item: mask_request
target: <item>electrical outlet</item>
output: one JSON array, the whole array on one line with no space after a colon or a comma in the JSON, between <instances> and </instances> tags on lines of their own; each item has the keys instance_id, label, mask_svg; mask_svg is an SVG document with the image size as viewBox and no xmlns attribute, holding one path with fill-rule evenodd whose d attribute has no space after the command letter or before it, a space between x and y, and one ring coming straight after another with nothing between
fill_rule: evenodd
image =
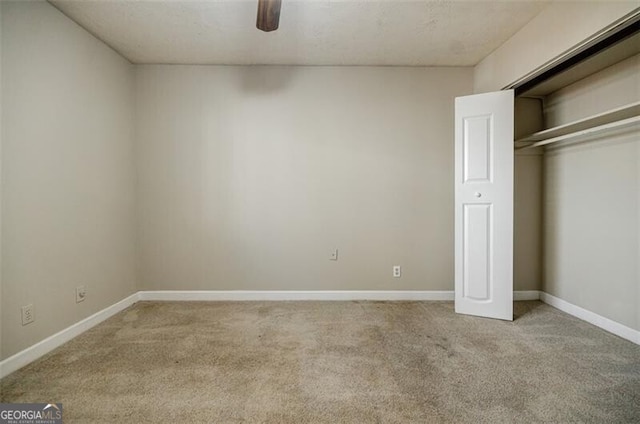
<instances>
[{"instance_id":1,"label":"electrical outlet","mask_svg":"<svg viewBox=\"0 0 640 424\"><path fill-rule=\"evenodd\" d=\"M76 287L76 303L79 303L85 300L86 296L86 290L85 286L80 286Z\"/></svg>"},{"instance_id":2,"label":"electrical outlet","mask_svg":"<svg viewBox=\"0 0 640 424\"><path fill-rule=\"evenodd\" d=\"M35 321L35 316L33 303L28 305L24 306L21 308L22 312L22 326L26 325Z\"/></svg>"},{"instance_id":3,"label":"electrical outlet","mask_svg":"<svg viewBox=\"0 0 640 424\"><path fill-rule=\"evenodd\" d=\"M330 260L335 261L339 260L338 259L338 249L334 249L330 254Z\"/></svg>"},{"instance_id":4,"label":"electrical outlet","mask_svg":"<svg viewBox=\"0 0 640 424\"><path fill-rule=\"evenodd\" d=\"M401 266L397 265L395 266L393 266L393 277L396 278L400 278L401 276Z\"/></svg>"}]
</instances>

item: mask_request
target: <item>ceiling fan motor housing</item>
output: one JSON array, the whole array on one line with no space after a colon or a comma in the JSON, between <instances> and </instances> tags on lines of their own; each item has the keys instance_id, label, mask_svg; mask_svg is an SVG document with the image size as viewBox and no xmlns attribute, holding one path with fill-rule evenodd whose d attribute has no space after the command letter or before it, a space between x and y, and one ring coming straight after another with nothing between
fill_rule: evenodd
<instances>
[{"instance_id":1,"label":"ceiling fan motor housing","mask_svg":"<svg viewBox=\"0 0 640 424\"><path fill-rule=\"evenodd\" d=\"M281 5L281 0L258 0L258 6L256 26L259 29L263 31L268 32L278 29Z\"/></svg>"}]
</instances>

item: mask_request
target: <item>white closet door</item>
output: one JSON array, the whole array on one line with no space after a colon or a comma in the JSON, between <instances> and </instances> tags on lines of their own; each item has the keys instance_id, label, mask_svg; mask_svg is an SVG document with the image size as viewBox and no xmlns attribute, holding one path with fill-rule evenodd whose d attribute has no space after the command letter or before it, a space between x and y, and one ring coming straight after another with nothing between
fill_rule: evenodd
<instances>
[{"instance_id":1,"label":"white closet door","mask_svg":"<svg viewBox=\"0 0 640 424\"><path fill-rule=\"evenodd\" d=\"M513 320L513 185L514 137L513 131L514 113L514 94L512 90L456 98L455 105L455 312L460 313L507 320Z\"/></svg>"}]
</instances>

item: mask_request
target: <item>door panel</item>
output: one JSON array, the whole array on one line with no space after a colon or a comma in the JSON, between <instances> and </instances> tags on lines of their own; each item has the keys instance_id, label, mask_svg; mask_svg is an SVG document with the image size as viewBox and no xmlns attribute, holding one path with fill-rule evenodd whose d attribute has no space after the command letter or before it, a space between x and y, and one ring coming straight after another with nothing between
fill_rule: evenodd
<instances>
[{"instance_id":1,"label":"door panel","mask_svg":"<svg viewBox=\"0 0 640 424\"><path fill-rule=\"evenodd\" d=\"M508 320L513 320L513 151L513 90L456 98L455 137L455 311L461 313Z\"/></svg>"},{"instance_id":2,"label":"door panel","mask_svg":"<svg viewBox=\"0 0 640 424\"><path fill-rule=\"evenodd\" d=\"M464 131L463 138L464 142L463 146L464 152L464 177L463 181L466 183L473 182L491 182L491 158L492 154L491 135L492 115L485 116L464 118Z\"/></svg>"},{"instance_id":3,"label":"door panel","mask_svg":"<svg viewBox=\"0 0 640 424\"><path fill-rule=\"evenodd\" d=\"M463 259L464 264L463 275L464 280L462 297L479 301L491 301L491 279L492 227L492 204L465 204L464 208L463 243L464 248Z\"/></svg>"}]
</instances>

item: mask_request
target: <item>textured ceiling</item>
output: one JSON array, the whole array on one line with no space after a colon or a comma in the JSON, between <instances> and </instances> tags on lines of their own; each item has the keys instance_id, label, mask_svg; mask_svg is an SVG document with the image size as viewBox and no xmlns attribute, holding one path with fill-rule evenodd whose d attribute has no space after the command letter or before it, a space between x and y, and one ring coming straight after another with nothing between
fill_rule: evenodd
<instances>
[{"instance_id":1,"label":"textured ceiling","mask_svg":"<svg viewBox=\"0 0 640 424\"><path fill-rule=\"evenodd\" d=\"M505 41L546 6L548 1L506 0L501 1L419 0L408 1L396 0L283 0L279 30L267 34L255 28L257 1L235 0L214 1L154 0L51 0L53 5L134 63L229 64L366 65L400 65L465 66L474 65Z\"/></svg>"}]
</instances>

